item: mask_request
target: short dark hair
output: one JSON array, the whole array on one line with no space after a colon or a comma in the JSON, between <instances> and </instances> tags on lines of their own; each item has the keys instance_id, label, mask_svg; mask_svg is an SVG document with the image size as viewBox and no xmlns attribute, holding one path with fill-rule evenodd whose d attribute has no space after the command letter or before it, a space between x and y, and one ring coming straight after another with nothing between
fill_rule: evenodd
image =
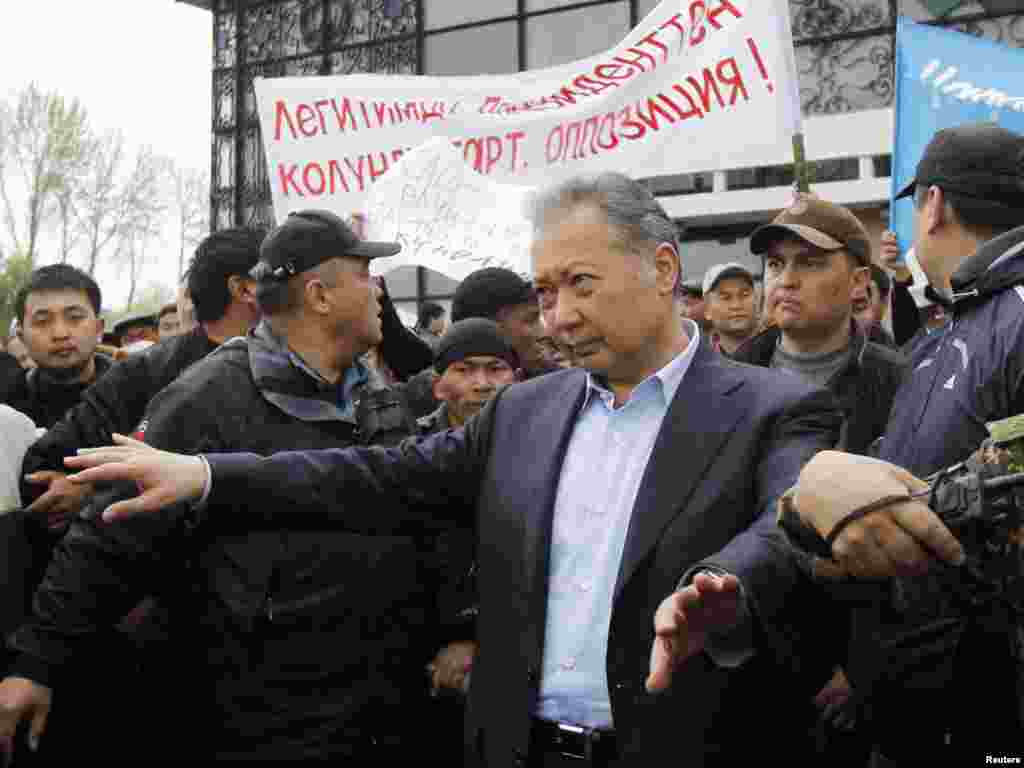
<instances>
[{"instance_id":1,"label":"short dark hair","mask_svg":"<svg viewBox=\"0 0 1024 768\"><path fill-rule=\"evenodd\" d=\"M431 301L427 301L420 306L418 314L418 327L425 330L435 320L443 317L445 311L442 305Z\"/></svg>"},{"instance_id":2,"label":"short dark hair","mask_svg":"<svg viewBox=\"0 0 1024 768\"><path fill-rule=\"evenodd\" d=\"M886 271L876 264L870 264L870 276L878 291L880 298L884 301L888 299L891 291L891 279Z\"/></svg>"},{"instance_id":3,"label":"short dark hair","mask_svg":"<svg viewBox=\"0 0 1024 768\"><path fill-rule=\"evenodd\" d=\"M950 206L961 225L975 236L986 238L1003 234L1019 226L1024 212L1024 208L1014 208L999 202L972 197L943 189L944 199ZM915 187L914 198L914 206L918 210L924 207L930 186L920 184Z\"/></svg>"},{"instance_id":4,"label":"short dark hair","mask_svg":"<svg viewBox=\"0 0 1024 768\"><path fill-rule=\"evenodd\" d=\"M222 318L231 302L228 280L235 275L249 278L249 273L259 259L259 249L265 234L263 230L251 228L232 228L216 232L204 239L196 249L185 275L188 290L194 305L195 318L199 322L213 322Z\"/></svg>"},{"instance_id":5,"label":"short dark hair","mask_svg":"<svg viewBox=\"0 0 1024 768\"><path fill-rule=\"evenodd\" d=\"M94 279L82 270L67 264L54 264L37 268L30 274L26 283L18 290L15 300L15 310L19 323L24 323L25 305L30 294L40 292L77 291L85 293L94 312L98 317L101 310L102 300L100 288Z\"/></svg>"}]
</instances>

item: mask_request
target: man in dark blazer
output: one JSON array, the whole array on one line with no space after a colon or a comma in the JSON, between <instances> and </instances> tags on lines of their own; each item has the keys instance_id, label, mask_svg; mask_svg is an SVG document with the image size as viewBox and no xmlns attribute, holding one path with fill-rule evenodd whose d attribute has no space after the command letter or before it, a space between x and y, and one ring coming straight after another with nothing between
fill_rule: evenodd
<instances>
[{"instance_id":1,"label":"man in dark blazer","mask_svg":"<svg viewBox=\"0 0 1024 768\"><path fill-rule=\"evenodd\" d=\"M467 744L484 765L649 765L670 756L691 767L727 764L777 748L794 765L805 703L829 675L831 660L804 653L793 627L810 589L774 523L774 502L795 480L804 461L836 441L840 418L830 397L791 377L721 359L689 320L681 322L673 304L681 264L674 224L646 188L618 174L570 180L536 200L533 258L538 298L554 332L582 367L507 387L461 430L448 431L392 449L295 452L264 458L239 453L186 457L123 444L69 461L83 481L134 480L143 494L107 508L105 518L159 509L173 500L206 497L192 525L301 528L325 522L359 531L384 533L435 526L474 525L477 531L480 600L478 661L474 665L468 703ZM8 710L31 716L31 699L5 701Z\"/></svg>"}]
</instances>

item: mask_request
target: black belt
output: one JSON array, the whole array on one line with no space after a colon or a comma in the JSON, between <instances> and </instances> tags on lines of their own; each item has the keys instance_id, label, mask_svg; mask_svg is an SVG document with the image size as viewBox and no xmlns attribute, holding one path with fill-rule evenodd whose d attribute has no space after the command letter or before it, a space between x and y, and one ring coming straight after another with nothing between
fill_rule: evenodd
<instances>
[{"instance_id":1,"label":"black belt","mask_svg":"<svg viewBox=\"0 0 1024 768\"><path fill-rule=\"evenodd\" d=\"M543 720L534 718L531 735L531 751L539 753L555 753L570 758L588 761L590 765L601 766L614 764L619 755L615 730L589 728L581 726Z\"/></svg>"}]
</instances>

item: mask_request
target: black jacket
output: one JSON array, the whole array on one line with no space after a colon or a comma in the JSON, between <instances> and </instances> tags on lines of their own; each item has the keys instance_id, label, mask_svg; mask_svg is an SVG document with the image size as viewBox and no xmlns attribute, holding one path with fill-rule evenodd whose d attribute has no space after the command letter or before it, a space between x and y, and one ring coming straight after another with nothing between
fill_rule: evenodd
<instances>
[{"instance_id":1,"label":"black jacket","mask_svg":"<svg viewBox=\"0 0 1024 768\"><path fill-rule=\"evenodd\" d=\"M428 702L424 666L437 649L431 574L423 572L421 540L410 537L368 537L331 531L228 533L211 528L192 535L181 510L163 517L110 527L77 520L59 546L36 600L36 620L14 635L15 673L45 682L73 658L86 658L91 638L130 609L139 598L155 592L168 607L170 628L189 686L187 726L194 744L209 744L216 759L292 761L357 754L373 739L400 738L421 721L417 702ZM394 393L371 380L356 390L355 417L339 409L337 387L325 386L281 356L258 330L247 340L233 340L187 371L154 399L147 413L146 441L161 448L185 452L247 450L259 453L343 446L366 442L393 442L410 434L414 425ZM210 726L208 734L193 729L201 723Z\"/></svg>"},{"instance_id":2,"label":"black jacket","mask_svg":"<svg viewBox=\"0 0 1024 768\"><path fill-rule=\"evenodd\" d=\"M954 764L942 745L950 732L953 743L969 750L958 757L982 761L985 754L1016 754L1024 740L1018 715L1021 689L1014 690L1015 681L1024 686L1024 662L1010 656L1005 624L1001 628L999 612L988 605L973 614L955 598L962 585L960 569L933 568L927 577L898 580L886 586L885 599L858 599L853 616L855 633L866 642L855 643L850 670L853 686L874 688L870 699L884 755L916 764L937 754L944 757L942 764ZM986 423L1024 412L1024 230L1024 226L988 242L953 275L952 322L921 339L912 349L908 374L895 400L878 456L922 477L967 458L988 435ZM913 712L916 726L910 734L905 727L906 712Z\"/></svg>"},{"instance_id":3,"label":"black jacket","mask_svg":"<svg viewBox=\"0 0 1024 768\"><path fill-rule=\"evenodd\" d=\"M866 454L873 441L884 431L895 394L900 385L906 366L906 359L896 351L868 340L856 322L851 321L852 351L848 364L831 379L827 387L836 397L845 415L839 446L848 452ZM733 360L769 368L782 331L773 326L746 342L736 353Z\"/></svg>"},{"instance_id":4,"label":"black jacket","mask_svg":"<svg viewBox=\"0 0 1024 768\"><path fill-rule=\"evenodd\" d=\"M475 621L479 611L476 576L478 567L475 558L475 539L469 531L455 529L440 533L436 539L436 571L447 578L439 584L438 597L439 612L444 642L475 639ZM446 403L442 403L434 412L417 420L417 434L424 437L453 428L450 423Z\"/></svg>"},{"instance_id":5,"label":"black jacket","mask_svg":"<svg viewBox=\"0 0 1024 768\"><path fill-rule=\"evenodd\" d=\"M607 683L623 766L648 766L676 750L688 767L737 765L766 744L784 744L790 758L794 738L804 720L794 716L828 677L809 657L824 649L795 649L791 622L807 612L797 568L774 523L774 502L813 453L835 443L840 419L827 392L813 392L801 381L725 360L700 347L666 415L635 503L621 560L608 566L618 573L607 640ZM208 454L213 477L211 503L223 504L221 524L250 527L337 524L380 534L438 525L445 519L477 528L481 612L477 624L480 647L469 692L467 739L488 767L509 768L525 765L543 671L546 618L554 505L565 454L588 387L583 370L569 370L507 387L461 430L446 431L392 450L304 452L268 457ZM767 649L737 669L718 668L701 654L679 668L672 690L655 697L643 692L653 637L652 615L688 572L697 567L718 568L739 575ZM773 650L787 654L782 666Z\"/></svg>"},{"instance_id":6,"label":"black jacket","mask_svg":"<svg viewBox=\"0 0 1024 768\"><path fill-rule=\"evenodd\" d=\"M66 412L80 402L85 391L94 383L102 378L113 365L113 361L105 355L95 354L95 377L90 383L69 383L55 379L40 368L20 371L7 379L2 402L28 415L38 427L49 429L64 416Z\"/></svg>"},{"instance_id":7,"label":"black jacket","mask_svg":"<svg viewBox=\"0 0 1024 768\"><path fill-rule=\"evenodd\" d=\"M187 368L217 348L200 326L189 333L170 338L113 365L106 374L82 393L80 400L61 421L56 424L28 450L23 463L23 475L42 470L65 471L63 459L74 454L79 448L94 447L111 444L113 433L129 434L137 430L150 400ZM41 486L22 482L22 496L28 504L44 490Z\"/></svg>"}]
</instances>

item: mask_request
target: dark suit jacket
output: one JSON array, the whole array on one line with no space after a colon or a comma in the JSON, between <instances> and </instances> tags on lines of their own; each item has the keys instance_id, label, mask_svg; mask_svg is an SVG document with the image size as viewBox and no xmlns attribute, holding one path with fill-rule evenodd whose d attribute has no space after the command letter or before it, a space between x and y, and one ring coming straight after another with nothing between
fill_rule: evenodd
<instances>
[{"instance_id":1,"label":"dark suit jacket","mask_svg":"<svg viewBox=\"0 0 1024 768\"><path fill-rule=\"evenodd\" d=\"M783 747L784 760L791 756L785 740L804 724L792 707L804 706L831 670L804 653L793 626L811 591L774 523L774 499L794 483L804 461L836 441L841 419L829 394L812 391L797 378L724 360L702 344L667 414L638 493L619 574L609 634L607 667L613 715L627 765L649 765L662 756L675 755L686 767L729 764L740 754ZM543 651L551 523L562 462L587 384L583 371L571 370L508 387L465 428L402 444L399 448L286 453L267 458L250 455L208 455L213 475L211 506L234 502L236 519L209 523L301 527L327 518L344 527L385 533L410 527L474 523L478 533L480 609L477 632L481 650L473 672L467 731L469 742L488 766L522 766L528 749L531 713L535 710ZM716 566L739 576L755 618L758 654L737 670L720 669L703 654L689 660L678 673L671 691L655 698L644 693L656 607L697 564Z\"/></svg>"}]
</instances>

